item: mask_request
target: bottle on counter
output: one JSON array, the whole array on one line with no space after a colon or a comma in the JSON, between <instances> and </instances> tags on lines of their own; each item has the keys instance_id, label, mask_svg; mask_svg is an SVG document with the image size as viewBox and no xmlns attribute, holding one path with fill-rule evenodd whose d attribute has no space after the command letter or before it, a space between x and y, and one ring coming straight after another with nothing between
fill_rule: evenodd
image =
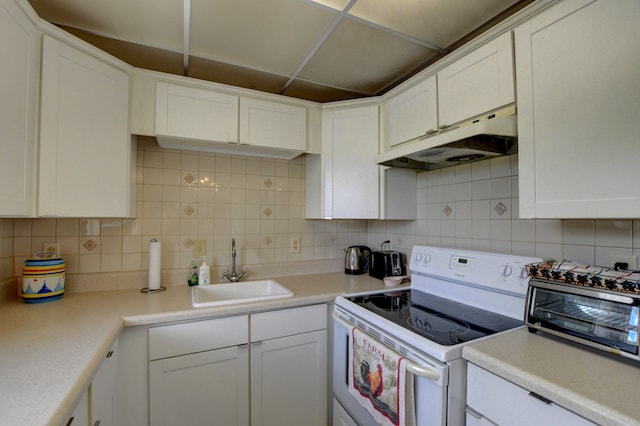
<instances>
[{"instance_id":1,"label":"bottle on counter","mask_svg":"<svg viewBox=\"0 0 640 426\"><path fill-rule=\"evenodd\" d=\"M198 285L198 277L199 273L198 268L196 261L196 259L192 259L191 263L190 270L188 277L188 284L189 286L193 286Z\"/></svg>"},{"instance_id":2,"label":"bottle on counter","mask_svg":"<svg viewBox=\"0 0 640 426\"><path fill-rule=\"evenodd\" d=\"M198 271L198 285L206 285L210 284L210 269L206 262L206 258L203 258L202 263Z\"/></svg>"}]
</instances>

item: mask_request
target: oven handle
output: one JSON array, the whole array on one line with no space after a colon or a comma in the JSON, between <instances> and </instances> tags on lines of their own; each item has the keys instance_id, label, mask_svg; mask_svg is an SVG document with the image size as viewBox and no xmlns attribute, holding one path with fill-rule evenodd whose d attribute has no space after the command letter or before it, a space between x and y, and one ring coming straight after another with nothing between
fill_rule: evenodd
<instances>
[{"instance_id":1,"label":"oven handle","mask_svg":"<svg viewBox=\"0 0 640 426\"><path fill-rule=\"evenodd\" d=\"M441 378L439 372L427 366L420 365L407 361L406 366L407 371L414 375L416 375L433 381L437 381ZM350 324L345 321L333 310L332 315L334 320L349 330L354 326Z\"/></svg>"}]
</instances>

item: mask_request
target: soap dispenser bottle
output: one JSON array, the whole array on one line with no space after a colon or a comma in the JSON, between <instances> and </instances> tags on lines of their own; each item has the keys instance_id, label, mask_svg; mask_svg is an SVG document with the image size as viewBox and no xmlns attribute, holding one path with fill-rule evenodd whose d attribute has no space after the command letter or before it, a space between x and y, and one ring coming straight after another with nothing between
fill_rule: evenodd
<instances>
[{"instance_id":1,"label":"soap dispenser bottle","mask_svg":"<svg viewBox=\"0 0 640 426\"><path fill-rule=\"evenodd\" d=\"M201 265L199 269L198 276L198 285L206 285L210 284L210 268L207 264L206 262L206 258L203 257Z\"/></svg>"},{"instance_id":2,"label":"soap dispenser bottle","mask_svg":"<svg viewBox=\"0 0 640 426\"><path fill-rule=\"evenodd\" d=\"M188 284L189 286L193 286L198 285L198 278L199 272L197 264L196 259L192 259L188 279Z\"/></svg>"}]
</instances>

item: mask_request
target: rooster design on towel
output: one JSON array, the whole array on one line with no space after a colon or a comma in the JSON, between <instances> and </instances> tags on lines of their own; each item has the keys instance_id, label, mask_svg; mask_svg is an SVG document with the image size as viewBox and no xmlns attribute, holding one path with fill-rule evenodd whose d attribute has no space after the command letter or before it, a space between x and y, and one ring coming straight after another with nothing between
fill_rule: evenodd
<instances>
[{"instance_id":1,"label":"rooster design on towel","mask_svg":"<svg viewBox=\"0 0 640 426\"><path fill-rule=\"evenodd\" d=\"M377 371L371 371L369 364L366 360L362 360L360 367L360 371L361 375L363 381L369 384L369 388L371 396L377 398L382 394L384 387L382 376L382 366L379 364L377 364Z\"/></svg>"}]
</instances>

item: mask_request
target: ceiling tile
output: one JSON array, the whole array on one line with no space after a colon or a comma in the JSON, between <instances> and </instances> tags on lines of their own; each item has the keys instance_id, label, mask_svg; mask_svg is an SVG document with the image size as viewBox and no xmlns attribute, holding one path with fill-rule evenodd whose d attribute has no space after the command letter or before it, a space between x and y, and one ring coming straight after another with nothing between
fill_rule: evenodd
<instances>
[{"instance_id":1,"label":"ceiling tile","mask_svg":"<svg viewBox=\"0 0 640 426\"><path fill-rule=\"evenodd\" d=\"M28 0L43 19L56 24L72 27L114 38L165 49L174 50L183 50L183 1L129 0Z\"/></svg>"},{"instance_id":2,"label":"ceiling tile","mask_svg":"<svg viewBox=\"0 0 640 426\"><path fill-rule=\"evenodd\" d=\"M361 92L365 94L373 94L385 87L387 83L403 75L407 69L411 69L436 52L396 36L349 19L344 19L316 53L299 75L303 79L310 81L319 82L346 90Z\"/></svg>"},{"instance_id":3,"label":"ceiling tile","mask_svg":"<svg viewBox=\"0 0 640 426\"><path fill-rule=\"evenodd\" d=\"M297 69L310 50L322 36L336 16L334 12L304 2L285 0L256 1L252 0L191 0L191 20L190 51L192 55L279 74L291 74Z\"/></svg>"},{"instance_id":4,"label":"ceiling tile","mask_svg":"<svg viewBox=\"0 0 640 426\"><path fill-rule=\"evenodd\" d=\"M517 2L519 0L484 0L480 1L458 0L396 0L392 1L384 0L358 0L350 10L349 14L384 27L409 35L420 40L442 48L446 47Z\"/></svg>"},{"instance_id":5,"label":"ceiling tile","mask_svg":"<svg viewBox=\"0 0 640 426\"><path fill-rule=\"evenodd\" d=\"M188 76L191 77L230 85L263 91L271 93L278 93L286 82L288 78L267 73L252 70L227 64L220 62L212 61L196 57L190 57Z\"/></svg>"}]
</instances>

